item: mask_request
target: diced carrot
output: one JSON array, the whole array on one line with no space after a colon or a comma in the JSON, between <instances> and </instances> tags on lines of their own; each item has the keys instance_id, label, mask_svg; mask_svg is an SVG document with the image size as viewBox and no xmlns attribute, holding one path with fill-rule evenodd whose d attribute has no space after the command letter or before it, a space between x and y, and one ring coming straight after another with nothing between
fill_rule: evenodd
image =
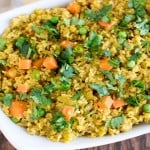
<instances>
[{"instance_id":1,"label":"diced carrot","mask_svg":"<svg viewBox=\"0 0 150 150\"><path fill-rule=\"evenodd\" d=\"M57 61L54 57L50 56L52 57L46 57L43 61L43 66L48 69L57 69L58 67Z\"/></svg>"},{"instance_id":2,"label":"diced carrot","mask_svg":"<svg viewBox=\"0 0 150 150\"><path fill-rule=\"evenodd\" d=\"M9 78L15 79L13 78L15 78L17 74L17 70L15 68L11 68L7 70L6 71L5 75Z\"/></svg>"},{"instance_id":3,"label":"diced carrot","mask_svg":"<svg viewBox=\"0 0 150 150\"><path fill-rule=\"evenodd\" d=\"M111 107L113 103L113 98L112 100L111 96L103 96L101 100L102 101L98 101L97 104L99 108L103 109L107 108L111 108Z\"/></svg>"},{"instance_id":4,"label":"diced carrot","mask_svg":"<svg viewBox=\"0 0 150 150\"><path fill-rule=\"evenodd\" d=\"M17 92L22 93L27 93L28 89L24 84L19 84L17 88Z\"/></svg>"},{"instance_id":5,"label":"diced carrot","mask_svg":"<svg viewBox=\"0 0 150 150\"><path fill-rule=\"evenodd\" d=\"M23 101L19 101L15 100L16 101L13 101L9 109L11 115L16 118L19 119L24 117L24 113L27 109L27 103Z\"/></svg>"},{"instance_id":6,"label":"diced carrot","mask_svg":"<svg viewBox=\"0 0 150 150\"><path fill-rule=\"evenodd\" d=\"M75 14L79 14L81 10L81 6L76 2L74 2L70 3L67 7L67 10L71 13L75 15Z\"/></svg>"},{"instance_id":7,"label":"diced carrot","mask_svg":"<svg viewBox=\"0 0 150 150\"><path fill-rule=\"evenodd\" d=\"M75 108L72 106L65 106L62 111L62 113L65 117L67 121L68 119L68 122L71 118L72 117L73 117L75 112Z\"/></svg>"},{"instance_id":8,"label":"diced carrot","mask_svg":"<svg viewBox=\"0 0 150 150\"><path fill-rule=\"evenodd\" d=\"M41 67L43 63L43 58L39 58L41 59L36 60L33 62L33 66L37 68L41 68Z\"/></svg>"},{"instance_id":9,"label":"diced carrot","mask_svg":"<svg viewBox=\"0 0 150 150\"><path fill-rule=\"evenodd\" d=\"M109 70L108 71L112 69L113 67L110 65L109 60L108 58L105 58L101 60L100 61L99 65L101 69L105 70Z\"/></svg>"},{"instance_id":10,"label":"diced carrot","mask_svg":"<svg viewBox=\"0 0 150 150\"><path fill-rule=\"evenodd\" d=\"M116 108L117 108L121 107L125 105L125 101L123 99L117 98L118 99L114 99L113 103L113 107Z\"/></svg>"},{"instance_id":11,"label":"diced carrot","mask_svg":"<svg viewBox=\"0 0 150 150\"><path fill-rule=\"evenodd\" d=\"M66 48L70 46L70 47L74 47L75 45L75 43L68 40L64 40L66 41L63 41L60 43L61 47L65 49Z\"/></svg>"},{"instance_id":12,"label":"diced carrot","mask_svg":"<svg viewBox=\"0 0 150 150\"><path fill-rule=\"evenodd\" d=\"M19 62L19 69L26 69L24 70L29 69L31 68L31 66L32 60L28 59L20 59Z\"/></svg>"},{"instance_id":13,"label":"diced carrot","mask_svg":"<svg viewBox=\"0 0 150 150\"><path fill-rule=\"evenodd\" d=\"M98 22L100 26L108 30L109 30L113 27L115 23L113 22L108 23L106 22L100 21Z\"/></svg>"}]
</instances>

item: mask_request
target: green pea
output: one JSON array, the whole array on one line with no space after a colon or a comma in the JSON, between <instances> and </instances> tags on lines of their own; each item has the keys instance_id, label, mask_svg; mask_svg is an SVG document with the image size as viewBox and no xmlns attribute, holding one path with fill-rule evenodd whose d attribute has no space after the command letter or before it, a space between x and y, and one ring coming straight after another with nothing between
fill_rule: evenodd
<instances>
[{"instance_id":1,"label":"green pea","mask_svg":"<svg viewBox=\"0 0 150 150\"><path fill-rule=\"evenodd\" d=\"M127 67L132 68L135 66L135 61L133 60L129 60L127 63Z\"/></svg>"},{"instance_id":2,"label":"green pea","mask_svg":"<svg viewBox=\"0 0 150 150\"><path fill-rule=\"evenodd\" d=\"M59 21L59 17L57 16L53 16L50 20L53 24L57 24Z\"/></svg>"},{"instance_id":3,"label":"green pea","mask_svg":"<svg viewBox=\"0 0 150 150\"><path fill-rule=\"evenodd\" d=\"M76 47L75 45L74 52L79 53L83 53L83 47L79 45L77 45Z\"/></svg>"},{"instance_id":4,"label":"green pea","mask_svg":"<svg viewBox=\"0 0 150 150\"><path fill-rule=\"evenodd\" d=\"M87 28L85 27L81 27L79 28L79 32L81 35L85 35L87 32Z\"/></svg>"},{"instance_id":5,"label":"green pea","mask_svg":"<svg viewBox=\"0 0 150 150\"><path fill-rule=\"evenodd\" d=\"M127 33L124 31L120 31L118 34L119 38L124 38L125 39L127 37Z\"/></svg>"},{"instance_id":6,"label":"green pea","mask_svg":"<svg viewBox=\"0 0 150 150\"><path fill-rule=\"evenodd\" d=\"M143 106L143 112L150 113L150 104L146 104L144 105Z\"/></svg>"},{"instance_id":7,"label":"green pea","mask_svg":"<svg viewBox=\"0 0 150 150\"><path fill-rule=\"evenodd\" d=\"M45 111L44 109L40 108L36 111L38 111L38 116L39 118L44 116L46 112Z\"/></svg>"},{"instance_id":8,"label":"green pea","mask_svg":"<svg viewBox=\"0 0 150 150\"><path fill-rule=\"evenodd\" d=\"M33 79L38 80L40 79L40 71L36 69L34 69L31 75Z\"/></svg>"}]
</instances>

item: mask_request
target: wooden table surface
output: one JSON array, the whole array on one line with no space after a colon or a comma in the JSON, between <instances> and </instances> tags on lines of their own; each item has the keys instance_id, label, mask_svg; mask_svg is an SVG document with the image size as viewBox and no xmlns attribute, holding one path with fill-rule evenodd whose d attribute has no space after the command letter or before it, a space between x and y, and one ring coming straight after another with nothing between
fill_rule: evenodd
<instances>
[{"instance_id":1,"label":"wooden table surface","mask_svg":"<svg viewBox=\"0 0 150 150\"><path fill-rule=\"evenodd\" d=\"M145 135L144 135L134 138L120 142L115 143L107 145L96 147L84 149L85 150L150 150L150 133ZM0 150L15 150L15 149L6 139L0 131Z\"/></svg>"}]
</instances>

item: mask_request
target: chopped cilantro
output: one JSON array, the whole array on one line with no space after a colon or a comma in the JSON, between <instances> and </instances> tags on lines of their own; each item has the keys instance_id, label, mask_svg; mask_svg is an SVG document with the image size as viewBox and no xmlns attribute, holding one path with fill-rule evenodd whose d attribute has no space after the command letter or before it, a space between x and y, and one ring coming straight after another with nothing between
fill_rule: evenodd
<instances>
[{"instance_id":1,"label":"chopped cilantro","mask_svg":"<svg viewBox=\"0 0 150 150\"><path fill-rule=\"evenodd\" d=\"M138 88L142 90L140 91L144 91L145 89L145 85L143 81L141 80L133 80L132 83L133 86Z\"/></svg>"},{"instance_id":2,"label":"chopped cilantro","mask_svg":"<svg viewBox=\"0 0 150 150\"><path fill-rule=\"evenodd\" d=\"M90 84L90 88L94 89L92 90L96 90L96 91L99 95L100 97L104 96L109 95L109 91L108 91L107 87L104 86L99 84Z\"/></svg>"},{"instance_id":3,"label":"chopped cilantro","mask_svg":"<svg viewBox=\"0 0 150 150\"><path fill-rule=\"evenodd\" d=\"M99 46L101 45L103 37L95 32L91 32L90 36L86 39L84 46L86 48L90 50L88 51L92 54L97 54L99 50Z\"/></svg>"},{"instance_id":4,"label":"chopped cilantro","mask_svg":"<svg viewBox=\"0 0 150 150\"><path fill-rule=\"evenodd\" d=\"M103 74L110 80L111 84L114 84L112 85L116 84L116 82L115 78L114 78L112 73L109 71L102 71Z\"/></svg>"},{"instance_id":5,"label":"chopped cilantro","mask_svg":"<svg viewBox=\"0 0 150 150\"><path fill-rule=\"evenodd\" d=\"M126 103L131 105L134 106L138 106L139 104L139 102L136 96L131 96L126 99Z\"/></svg>"},{"instance_id":6,"label":"chopped cilantro","mask_svg":"<svg viewBox=\"0 0 150 150\"><path fill-rule=\"evenodd\" d=\"M36 106L36 107L33 108L31 118L33 120L38 119L45 116L46 113L44 109Z\"/></svg>"},{"instance_id":7,"label":"chopped cilantro","mask_svg":"<svg viewBox=\"0 0 150 150\"><path fill-rule=\"evenodd\" d=\"M65 130L64 129L69 127L70 125L71 124L67 121L65 119L64 115L58 112L54 113L53 112L53 117L51 121L50 122L53 127L54 130L58 132Z\"/></svg>"},{"instance_id":8,"label":"chopped cilantro","mask_svg":"<svg viewBox=\"0 0 150 150\"><path fill-rule=\"evenodd\" d=\"M85 10L84 14L85 18L89 19L93 21L97 21L101 19L105 16L106 16L107 13L112 9L112 5L106 5L108 6L104 6L101 10L94 12L93 10L89 9Z\"/></svg>"},{"instance_id":9,"label":"chopped cilantro","mask_svg":"<svg viewBox=\"0 0 150 150\"><path fill-rule=\"evenodd\" d=\"M3 101L6 106L10 106L12 102L13 96L14 98L13 94L9 93L8 93L4 96Z\"/></svg>"},{"instance_id":10,"label":"chopped cilantro","mask_svg":"<svg viewBox=\"0 0 150 150\"><path fill-rule=\"evenodd\" d=\"M112 66L117 68L118 67L120 66L120 59L118 58L114 59L109 60L110 65L112 65Z\"/></svg>"},{"instance_id":11,"label":"chopped cilantro","mask_svg":"<svg viewBox=\"0 0 150 150\"><path fill-rule=\"evenodd\" d=\"M139 17L138 16L138 20L136 22L135 27L140 31L140 35L143 36L149 33L150 31L150 21L147 19L143 19Z\"/></svg>"},{"instance_id":12,"label":"chopped cilantro","mask_svg":"<svg viewBox=\"0 0 150 150\"><path fill-rule=\"evenodd\" d=\"M74 53L71 47L70 46L66 48L64 52L63 50L62 52L58 57L59 64L62 65L66 63L68 64L72 64L74 61L75 54Z\"/></svg>"},{"instance_id":13,"label":"chopped cilantro","mask_svg":"<svg viewBox=\"0 0 150 150\"><path fill-rule=\"evenodd\" d=\"M35 89L32 89L30 93L30 97L35 103L45 105L50 105L52 101L50 100L52 99L47 98L44 94L44 93L41 89L37 88L33 88Z\"/></svg>"},{"instance_id":14,"label":"chopped cilantro","mask_svg":"<svg viewBox=\"0 0 150 150\"><path fill-rule=\"evenodd\" d=\"M24 37L19 37L16 42L15 44L17 48L18 48L20 52L24 57L28 58L32 57L33 54L35 54L35 50L31 44L28 38Z\"/></svg>"},{"instance_id":15,"label":"chopped cilantro","mask_svg":"<svg viewBox=\"0 0 150 150\"><path fill-rule=\"evenodd\" d=\"M68 64L64 64L61 68L60 71L63 76L69 78L73 77L74 75L78 73L76 69Z\"/></svg>"},{"instance_id":16,"label":"chopped cilantro","mask_svg":"<svg viewBox=\"0 0 150 150\"><path fill-rule=\"evenodd\" d=\"M73 101L78 100L80 99L83 94L81 90L77 91L73 96L72 99Z\"/></svg>"},{"instance_id":17,"label":"chopped cilantro","mask_svg":"<svg viewBox=\"0 0 150 150\"><path fill-rule=\"evenodd\" d=\"M112 119L107 122L107 126L109 126L113 128L114 129L118 129L123 123L125 119L125 116L124 115L120 115L120 116L113 117Z\"/></svg>"}]
</instances>

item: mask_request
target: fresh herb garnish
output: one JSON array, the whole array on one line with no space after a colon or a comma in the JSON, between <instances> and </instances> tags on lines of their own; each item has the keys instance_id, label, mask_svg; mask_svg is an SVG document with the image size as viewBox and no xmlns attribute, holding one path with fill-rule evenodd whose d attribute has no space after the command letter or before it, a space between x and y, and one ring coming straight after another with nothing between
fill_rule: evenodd
<instances>
[{"instance_id":1,"label":"fresh herb garnish","mask_svg":"<svg viewBox=\"0 0 150 150\"><path fill-rule=\"evenodd\" d=\"M20 93L19 96L20 100L25 100L27 98L27 94L25 93Z\"/></svg>"},{"instance_id":2,"label":"fresh herb garnish","mask_svg":"<svg viewBox=\"0 0 150 150\"><path fill-rule=\"evenodd\" d=\"M33 108L31 118L32 120L39 119L42 117L44 117L46 113L45 110L46 109L41 108L36 106L36 107Z\"/></svg>"},{"instance_id":3,"label":"fresh herb garnish","mask_svg":"<svg viewBox=\"0 0 150 150\"><path fill-rule=\"evenodd\" d=\"M24 57L29 58L33 56L33 54L37 53L36 52L32 45L31 44L28 38L24 37L19 37L16 42L15 44L17 48L18 48L20 52Z\"/></svg>"},{"instance_id":4,"label":"fresh herb garnish","mask_svg":"<svg viewBox=\"0 0 150 150\"><path fill-rule=\"evenodd\" d=\"M99 46L101 45L103 38L100 34L97 34L97 33L93 31L94 32L91 32L90 36L87 38L85 42L84 47L88 49L90 54L91 54L91 56L94 54L99 54Z\"/></svg>"},{"instance_id":5,"label":"fresh herb garnish","mask_svg":"<svg viewBox=\"0 0 150 150\"><path fill-rule=\"evenodd\" d=\"M138 88L142 91L146 90L145 89L145 85L143 81L141 80L133 80L132 83L133 86Z\"/></svg>"},{"instance_id":6,"label":"fresh herb garnish","mask_svg":"<svg viewBox=\"0 0 150 150\"><path fill-rule=\"evenodd\" d=\"M117 68L118 67L120 66L120 59L118 58L114 59L109 60L110 65Z\"/></svg>"},{"instance_id":7,"label":"fresh herb garnish","mask_svg":"<svg viewBox=\"0 0 150 150\"><path fill-rule=\"evenodd\" d=\"M46 97L44 91L41 90L43 89L35 88L33 89L32 89L30 93L30 97L35 103L45 105L50 105L52 102L52 100Z\"/></svg>"},{"instance_id":8,"label":"fresh herb garnish","mask_svg":"<svg viewBox=\"0 0 150 150\"><path fill-rule=\"evenodd\" d=\"M110 80L111 84L114 84L112 85L116 84L116 82L115 78L114 78L112 73L109 71L105 71L105 70L101 72Z\"/></svg>"},{"instance_id":9,"label":"fresh herb garnish","mask_svg":"<svg viewBox=\"0 0 150 150\"><path fill-rule=\"evenodd\" d=\"M54 113L53 112L53 117L51 121L50 122L53 127L54 130L58 132L65 130L64 129L69 127L70 125L71 124L67 121L65 119L64 115L58 112Z\"/></svg>"},{"instance_id":10,"label":"fresh herb garnish","mask_svg":"<svg viewBox=\"0 0 150 150\"><path fill-rule=\"evenodd\" d=\"M75 61L74 60L75 55L71 47L70 46L66 48L64 52L63 50L62 53L57 57L60 65L67 64L71 64Z\"/></svg>"},{"instance_id":11,"label":"fresh herb garnish","mask_svg":"<svg viewBox=\"0 0 150 150\"><path fill-rule=\"evenodd\" d=\"M74 76L76 74L78 74L77 70L73 67L68 64L65 64L61 67L60 72L64 77L70 78Z\"/></svg>"},{"instance_id":12,"label":"fresh herb garnish","mask_svg":"<svg viewBox=\"0 0 150 150\"><path fill-rule=\"evenodd\" d=\"M109 126L114 129L117 129L124 123L125 117L124 115L122 115L114 117L106 123L107 125L105 126Z\"/></svg>"},{"instance_id":13,"label":"fresh herb garnish","mask_svg":"<svg viewBox=\"0 0 150 150\"><path fill-rule=\"evenodd\" d=\"M136 96L131 96L126 99L126 103L131 105L134 106L138 106L139 104L139 102Z\"/></svg>"},{"instance_id":14,"label":"fresh herb garnish","mask_svg":"<svg viewBox=\"0 0 150 150\"><path fill-rule=\"evenodd\" d=\"M13 97L14 97L13 94L9 93L7 93L4 97L3 99L4 105L9 106L11 105Z\"/></svg>"},{"instance_id":15,"label":"fresh herb garnish","mask_svg":"<svg viewBox=\"0 0 150 150\"><path fill-rule=\"evenodd\" d=\"M56 26L58 22L53 23L55 22L54 21L50 19L51 20L47 20L43 23L42 27L44 27L49 33L49 39L53 40L57 40L60 39L60 34L58 30L57 31Z\"/></svg>"},{"instance_id":16,"label":"fresh herb garnish","mask_svg":"<svg viewBox=\"0 0 150 150\"><path fill-rule=\"evenodd\" d=\"M138 18L138 19L135 25L136 28L140 31L140 35L143 36L149 33L150 31L150 21L147 19L143 19L139 17Z\"/></svg>"},{"instance_id":17,"label":"fresh herb garnish","mask_svg":"<svg viewBox=\"0 0 150 150\"><path fill-rule=\"evenodd\" d=\"M96 91L100 97L109 95L109 91L108 91L107 87L104 86L99 84L90 84L90 88L94 89L92 90L96 90Z\"/></svg>"},{"instance_id":18,"label":"fresh herb garnish","mask_svg":"<svg viewBox=\"0 0 150 150\"><path fill-rule=\"evenodd\" d=\"M128 26L129 23L135 20L136 16L135 18L135 15L131 14L126 14L123 18L120 23L120 25L125 27Z\"/></svg>"},{"instance_id":19,"label":"fresh herb garnish","mask_svg":"<svg viewBox=\"0 0 150 150\"><path fill-rule=\"evenodd\" d=\"M107 13L112 9L112 5L108 5L104 7L100 10L95 12L93 10L89 9L85 10L84 14L85 18L89 19L93 21L97 21L101 19L105 16L106 16Z\"/></svg>"},{"instance_id":20,"label":"fresh herb garnish","mask_svg":"<svg viewBox=\"0 0 150 150\"><path fill-rule=\"evenodd\" d=\"M71 99L74 101L77 100L79 100L83 94L81 90L80 90L76 92Z\"/></svg>"}]
</instances>

